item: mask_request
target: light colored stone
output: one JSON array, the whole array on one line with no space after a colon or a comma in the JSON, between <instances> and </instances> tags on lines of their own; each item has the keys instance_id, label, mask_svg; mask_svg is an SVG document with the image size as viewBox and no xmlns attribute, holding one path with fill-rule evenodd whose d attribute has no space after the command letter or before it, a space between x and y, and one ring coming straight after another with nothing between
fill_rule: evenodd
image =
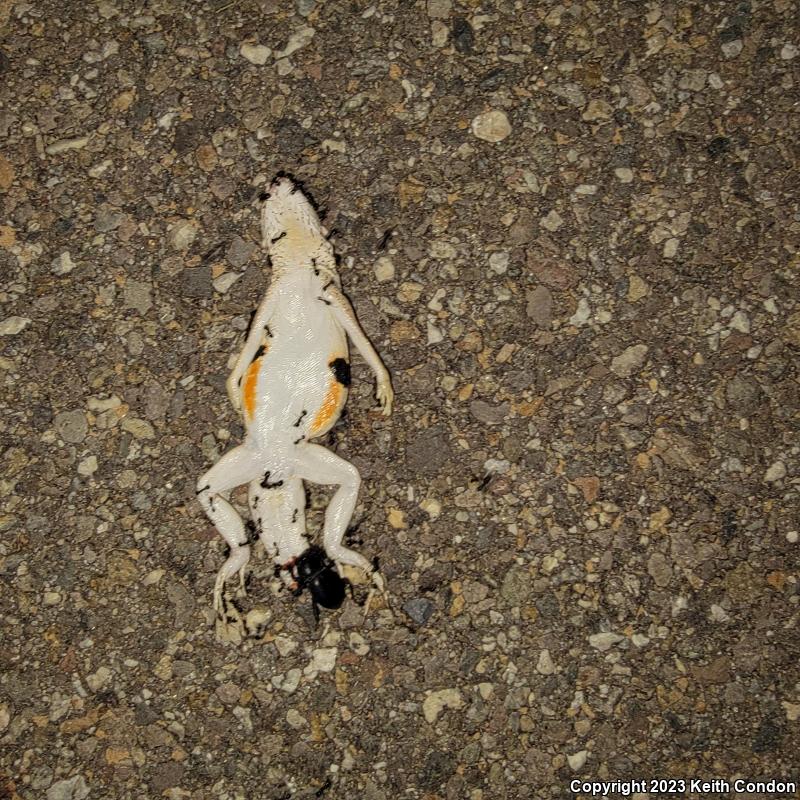
<instances>
[{"instance_id":1,"label":"light colored stone","mask_svg":"<svg viewBox=\"0 0 800 800\"><path fill-rule=\"evenodd\" d=\"M305 26L290 36L287 45L284 50L275 52L276 59L284 59L308 45L316 34L315 29L309 26Z\"/></svg>"},{"instance_id":2,"label":"light colored stone","mask_svg":"<svg viewBox=\"0 0 800 800\"><path fill-rule=\"evenodd\" d=\"M643 344L629 346L623 353L613 359L611 363L611 370L617 375L621 377L627 377L640 368L644 363L646 355L648 351L648 347Z\"/></svg>"},{"instance_id":3,"label":"light colored stone","mask_svg":"<svg viewBox=\"0 0 800 800\"><path fill-rule=\"evenodd\" d=\"M607 102L600 99L591 99L582 114L582 118L586 121L600 121L610 119L613 113L613 107Z\"/></svg>"},{"instance_id":4,"label":"light colored stone","mask_svg":"<svg viewBox=\"0 0 800 800\"><path fill-rule=\"evenodd\" d=\"M90 455L78 464L77 470L80 475L84 477L88 477L98 470L98 464L97 457L93 455Z\"/></svg>"},{"instance_id":5,"label":"light colored stone","mask_svg":"<svg viewBox=\"0 0 800 800\"><path fill-rule=\"evenodd\" d=\"M270 57L272 52L270 48L263 45L251 43L243 43L240 47L239 53L242 57L253 65L262 66L266 64Z\"/></svg>"},{"instance_id":6,"label":"light colored stone","mask_svg":"<svg viewBox=\"0 0 800 800\"><path fill-rule=\"evenodd\" d=\"M307 721L296 709L292 708L287 711L286 716L287 723L293 728L297 730L307 725Z\"/></svg>"},{"instance_id":7,"label":"light colored stone","mask_svg":"<svg viewBox=\"0 0 800 800\"><path fill-rule=\"evenodd\" d=\"M588 754L588 750L582 750L572 754L567 754L567 761L570 767L574 771L578 771L584 766L587 760Z\"/></svg>"},{"instance_id":8,"label":"light colored stone","mask_svg":"<svg viewBox=\"0 0 800 800\"><path fill-rule=\"evenodd\" d=\"M723 623L730 620L730 615L726 612L724 608L717 604L712 604L710 608L710 618L712 622Z\"/></svg>"},{"instance_id":9,"label":"light colored stone","mask_svg":"<svg viewBox=\"0 0 800 800\"><path fill-rule=\"evenodd\" d=\"M69 274L76 266L71 257L69 251L64 251L51 262L51 270L54 274L59 275Z\"/></svg>"},{"instance_id":10,"label":"light colored stone","mask_svg":"<svg viewBox=\"0 0 800 800\"><path fill-rule=\"evenodd\" d=\"M649 291L649 286L645 281L636 274L632 274L629 279L629 284L626 298L629 302L634 303L646 296Z\"/></svg>"},{"instance_id":11,"label":"light colored stone","mask_svg":"<svg viewBox=\"0 0 800 800\"><path fill-rule=\"evenodd\" d=\"M478 115L472 120L471 127L471 131L475 137L488 142L495 143L502 141L510 135L511 131L511 126L507 116L503 111L497 110L491 110Z\"/></svg>"},{"instance_id":12,"label":"light colored stone","mask_svg":"<svg viewBox=\"0 0 800 800\"><path fill-rule=\"evenodd\" d=\"M213 286L216 291L221 294L225 294L237 280L241 277L242 273L227 272L222 274L213 281Z\"/></svg>"},{"instance_id":13,"label":"light colored stone","mask_svg":"<svg viewBox=\"0 0 800 800\"><path fill-rule=\"evenodd\" d=\"M68 443L77 444L84 440L88 432L88 423L85 413L79 409L61 412L57 414L54 420L54 426L59 437Z\"/></svg>"},{"instance_id":14,"label":"light colored stone","mask_svg":"<svg viewBox=\"0 0 800 800\"><path fill-rule=\"evenodd\" d=\"M30 318L18 316L11 316L0 322L0 335L16 335L22 331L31 322Z\"/></svg>"},{"instance_id":15,"label":"light colored stone","mask_svg":"<svg viewBox=\"0 0 800 800\"><path fill-rule=\"evenodd\" d=\"M536 667L537 672L543 675L552 675L555 671L555 667L548 649L545 649L540 652Z\"/></svg>"},{"instance_id":16,"label":"light colored stone","mask_svg":"<svg viewBox=\"0 0 800 800\"><path fill-rule=\"evenodd\" d=\"M588 638L590 645L601 652L605 652L618 643L624 640L625 636L612 632L603 632L591 635Z\"/></svg>"},{"instance_id":17,"label":"light colored stone","mask_svg":"<svg viewBox=\"0 0 800 800\"><path fill-rule=\"evenodd\" d=\"M184 251L188 249L196 238L197 233L197 229L194 223L188 220L181 220L171 227L167 235L167 242L172 249L179 251Z\"/></svg>"},{"instance_id":18,"label":"light colored stone","mask_svg":"<svg viewBox=\"0 0 800 800\"><path fill-rule=\"evenodd\" d=\"M656 585L662 588L668 586L672 578L672 567L665 555L659 552L653 552L648 560L647 566L648 572L653 579Z\"/></svg>"},{"instance_id":19,"label":"light colored stone","mask_svg":"<svg viewBox=\"0 0 800 800\"><path fill-rule=\"evenodd\" d=\"M743 42L740 38L732 41L722 44L721 48L724 56L729 59L737 57L743 51Z\"/></svg>"},{"instance_id":20,"label":"light colored stone","mask_svg":"<svg viewBox=\"0 0 800 800\"><path fill-rule=\"evenodd\" d=\"M798 54L800 50L797 46L791 43L785 43L782 48L780 54L781 59L787 61L794 59Z\"/></svg>"},{"instance_id":21,"label":"light colored stone","mask_svg":"<svg viewBox=\"0 0 800 800\"><path fill-rule=\"evenodd\" d=\"M313 651L311 661L306 669L306 673L330 672L334 669L337 656L337 648L333 647L327 648L318 648Z\"/></svg>"},{"instance_id":22,"label":"light colored stone","mask_svg":"<svg viewBox=\"0 0 800 800\"><path fill-rule=\"evenodd\" d=\"M76 775L71 778L54 783L46 792L46 800L85 800L89 795L90 790L85 781L83 775Z\"/></svg>"},{"instance_id":23,"label":"light colored stone","mask_svg":"<svg viewBox=\"0 0 800 800\"><path fill-rule=\"evenodd\" d=\"M151 439L155 436L153 426L147 421L139 418L129 417L125 417L121 424L122 428L133 435L137 439Z\"/></svg>"},{"instance_id":24,"label":"light colored stone","mask_svg":"<svg viewBox=\"0 0 800 800\"><path fill-rule=\"evenodd\" d=\"M682 76L679 83L679 88L683 90L697 92L702 91L706 84L707 76L707 71L702 69L692 69L686 71Z\"/></svg>"},{"instance_id":25,"label":"light colored stone","mask_svg":"<svg viewBox=\"0 0 800 800\"><path fill-rule=\"evenodd\" d=\"M148 283L132 279L128 279L123 290L123 303L126 308L132 308L140 313L143 317L153 305L151 296L152 286Z\"/></svg>"},{"instance_id":26,"label":"light colored stone","mask_svg":"<svg viewBox=\"0 0 800 800\"><path fill-rule=\"evenodd\" d=\"M628 184L632 182L634 178L633 170L628 167L619 167L614 170L615 175L620 182L624 184Z\"/></svg>"},{"instance_id":27,"label":"light colored stone","mask_svg":"<svg viewBox=\"0 0 800 800\"><path fill-rule=\"evenodd\" d=\"M492 271L499 275L505 274L508 268L510 260L510 254L506 251L500 251L491 254L489 258L489 266Z\"/></svg>"},{"instance_id":28,"label":"light colored stone","mask_svg":"<svg viewBox=\"0 0 800 800\"><path fill-rule=\"evenodd\" d=\"M440 20L433 20L431 24L431 45L437 49L445 46L450 36L450 27L444 22Z\"/></svg>"},{"instance_id":29,"label":"light colored stone","mask_svg":"<svg viewBox=\"0 0 800 800\"><path fill-rule=\"evenodd\" d=\"M570 317L569 322L572 326L580 327L588 323L591 318L591 310L588 301L585 297L579 298L578 306L574 314Z\"/></svg>"},{"instance_id":30,"label":"light colored stone","mask_svg":"<svg viewBox=\"0 0 800 800\"><path fill-rule=\"evenodd\" d=\"M443 710L446 708L457 710L463 707L463 699L458 689L454 688L449 688L431 692L423 702L423 714L426 721L430 724L434 724Z\"/></svg>"},{"instance_id":31,"label":"light colored stone","mask_svg":"<svg viewBox=\"0 0 800 800\"><path fill-rule=\"evenodd\" d=\"M89 137L78 137L59 140L50 144L45 151L48 155L57 155L69 151L83 149L89 142Z\"/></svg>"},{"instance_id":32,"label":"light colored stone","mask_svg":"<svg viewBox=\"0 0 800 800\"><path fill-rule=\"evenodd\" d=\"M446 19L449 17L452 10L452 0L427 0L426 8L428 16L432 19Z\"/></svg>"},{"instance_id":33,"label":"light colored stone","mask_svg":"<svg viewBox=\"0 0 800 800\"><path fill-rule=\"evenodd\" d=\"M666 240L663 250L663 254L664 258L672 259L677 253L679 245L679 240L673 237Z\"/></svg>"},{"instance_id":34,"label":"light colored stone","mask_svg":"<svg viewBox=\"0 0 800 800\"><path fill-rule=\"evenodd\" d=\"M740 310L733 315L729 324L732 329L745 334L750 333L751 327L750 321L748 316L745 312Z\"/></svg>"},{"instance_id":35,"label":"light colored stone","mask_svg":"<svg viewBox=\"0 0 800 800\"><path fill-rule=\"evenodd\" d=\"M86 683L93 692L98 692L107 687L110 683L113 674L109 668L105 666L100 666L95 673L88 675L86 679Z\"/></svg>"},{"instance_id":36,"label":"light colored stone","mask_svg":"<svg viewBox=\"0 0 800 800\"><path fill-rule=\"evenodd\" d=\"M787 472L785 464L781 461L777 460L766 471L764 478L764 482L770 483L780 481L786 476Z\"/></svg>"},{"instance_id":37,"label":"light colored stone","mask_svg":"<svg viewBox=\"0 0 800 800\"><path fill-rule=\"evenodd\" d=\"M296 668L291 668L286 674L283 680L280 684L279 688L287 694L292 694L298 688L302 673L300 669Z\"/></svg>"},{"instance_id":38,"label":"light colored stone","mask_svg":"<svg viewBox=\"0 0 800 800\"><path fill-rule=\"evenodd\" d=\"M395 269L393 261L389 256L383 256L378 259L374 267L374 272L376 279L379 283L384 283L393 280L395 275Z\"/></svg>"},{"instance_id":39,"label":"light colored stone","mask_svg":"<svg viewBox=\"0 0 800 800\"><path fill-rule=\"evenodd\" d=\"M540 220L540 224L549 231L554 232L558 230L563 224L563 219L555 209L553 209L544 217Z\"/></svg>"}]
</instances>

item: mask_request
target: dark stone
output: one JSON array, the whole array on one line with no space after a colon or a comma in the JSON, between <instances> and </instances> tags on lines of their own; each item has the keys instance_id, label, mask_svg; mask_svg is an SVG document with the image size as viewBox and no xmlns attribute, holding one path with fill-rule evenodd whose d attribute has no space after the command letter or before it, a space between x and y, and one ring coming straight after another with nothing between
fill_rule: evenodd
<instances>
[{"instance_id":1,"label":"dark stone","mask_svg":"<svg viewBox=\"0 0 800 800\"><path fill-rule=\"evenodd\" d=\"M184 769L183 765L177 762L167 762L156 767L150 781L152 789L158 797L166 790L178 786L184 774Z\"/></svg>"},{"instance_id":2,"label":"dark stone","mask_svg":"<svg viewBox=\"0 0 800 800\"><path fill-rule=\"evenodd\" d=\"M202 265L198 267L185 269L181 275L181 294L186 297L199 298L209 298L212 294L212 274L210 265Z\"/></svg>"},{"instance_id":3,"label":"dark stone","mask_svg":"<svg viewBox=\"0 0 800 800\"><path fill-rule=\"evenodd\" d=\"M280 153L291 158L295 158L299 157L303 150L314 143L314 139L295 119L284 119L276 125L275 135L277 148Z\"/></svg>"},{"instance_id":4,"label":"dark stone","mask_svg":"<svg viewBox=\"0 0 800 800\"><path fill-rule=\"evenodd\" d=\"M760 408L761 390L757 383L753 380L741 375L737 375L727 382L725 393L728 406L733 410L744 416L754 413Z\"/></svg>"},{"instance_id":5,"label":"dark stone","mask_svg":"<svg viewBox=\"0 0 800 800\"><path fill-rule=\"evenodd\" d=\"M753 740L752 749L754 753L763 753L773 751L779 747L783 738L783 730L771 717L762 722Z\"/></svg>"},{"instance_id":6,"label":"dark stone","mask_svg":"<svg viewBox=\"0 0 800 800\"><path fill-rule=\"evenodd\" d=\"M729 152L731 144L729 137L718 136L711 140L706 149L710 158L715 159L719 156Z\"/></svg>"},{"instance_id":7,"label":"dark stone","mask_svg":"<svg viewBox=\"0 0 800 800\"><path fill-rule=\"evenodd\" d=\"M451 448L448 434L444 426L438 425L427 430L417 431L415 439L406 446L405 460L407 468L415 473L420 472L428 475L437 474L448 460L451 454Z\"/></svg>"},{"instance_id":8,"label":"dark stone","mask_svg":"<svg viewBox=\"0 0 800 800\"><path fill-rule=\"evenodd\" d=\"M148 725L156 722L159 718L158 714L149 706L144 703L138 703L135 708L135 721L137 725Z\"/></svg>"},{"instance_id":9,"label":"dark stone","mask_svg":"<svg viewBox=\"0 0 800 800\"><path fill-rule=\"evenodd\" d=\"M152 112L152 104L145 99L140 98L131 106L130 113L130 118L133 124L140 127L150 116Z\"/></svg>"},{"instance_id":10,"label":"dark stone","mask_svg":"<svg viewBox=\"0 0 800 800\"><path fill-rule=\"evenodd\" d=\"M10 60L2 50L0 50L0 74L4 73L10 69L11 64Z\"/></svg>"},{"instance_id":11,"label":"dark stone","mask_svg":"<svg viewBox=\"0 0 800 800\"><path fill-rule=\"evenodd\" d=\"M225 254L226 261L234 268L239 269L244 267L256 251L256 246L252 243L246 241L239 236L235 236L228 247Z\"/></svg>"},{"instance_id":12,"label":"dark stone","mask_svg":"<svg viewBox=\"0 0 800 800\"><path fill-rule=\"evenodd\" d=\"M203 139L203 133L200 121L195 119L191 119L177 124L175 128L175 134L173 142L173 147L178 155L183 155L196 149Z\"/></svg>"},{"instance_id":13,"label":"dark stone","mask_svg":"<svg viewBox=\"0 0 800 800\"><path fill-rule=\"evenodd\" d=\"M424 598L413 598L405 603L402 607L404 612L415 622L420 625L424 625L431 617L435 609L434 603Z\"/></svg>"},{"instance_id":14,"label":"dark stone","mask_svg":"<svg viewBox=\"0 0 800 800\"><path fill-rule=\"evenodd\" d=\"M455 763L455 756L447 752L434 750L428 753L422 768L421 775L419 776L421 785L432 789L437 787L443 783L450 775L454 771Z\"/></svg>"},{"instance_id":15,"label":"dark stone","mask_svg":"<svg viewBox=\"0 0 800 800\"><path fill-rule=\"evenodd\" d=\"M735 22L720 32L719 37L721 43L724 44L742 38L744 33L741 23Z\"/></svg>"},{"instance_id":16,"label":"dark stone","mask_svg":"<svg viewBox=\"0 0 800 800\"><path fill-rule=\"evenodd\" d=\"M452 36L454 45L457 51L464 54L468 54L472 52L474 41L474 35L472 27L467 19L461 16L454 17L452 28Z\"/></svg>"},{"instance_id":17,"label":"dark stone","mask_svg":"<svg viewBox=\"0 0 800 800\"><path fill-rule=\"evenodd\" d=\"M479 85L482 90L491 91L495 90L507 82L508 78L507 71L501 67L496 67L485 73L480 79Z\"/></svg>"},{"instance_id":18,"label":"dark stone","mask_svg":"<svg viewBox=\"0 0 800 800\"><path fill-rule=\"evenodd\" d=\"M167 44L162 34L158 32L142 36L141 42L144 48L152 55L160 54L165 52L167 48Z\"/></svg>"}]
</instances>

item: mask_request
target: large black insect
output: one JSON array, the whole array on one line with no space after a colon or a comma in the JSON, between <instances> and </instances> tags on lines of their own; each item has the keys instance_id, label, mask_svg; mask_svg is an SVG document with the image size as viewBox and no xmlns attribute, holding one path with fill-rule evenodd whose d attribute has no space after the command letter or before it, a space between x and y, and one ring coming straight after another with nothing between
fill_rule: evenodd
<instances>
[{"instance_id":1,"label":"large black insect","mask_svg":"<svg viewBox=\"0 0 800 800\"><path fill-rule=\"evenodd\" d=\"M305 588L310 592L315 619L319 620L319 606L329 609L338 609L342 604L345 598L345 591L349 583L338 574L334 564L319 546L313 545L307 549L288 567L296 584L293 593L300 596Z\"/></svg>"}]
</instances>

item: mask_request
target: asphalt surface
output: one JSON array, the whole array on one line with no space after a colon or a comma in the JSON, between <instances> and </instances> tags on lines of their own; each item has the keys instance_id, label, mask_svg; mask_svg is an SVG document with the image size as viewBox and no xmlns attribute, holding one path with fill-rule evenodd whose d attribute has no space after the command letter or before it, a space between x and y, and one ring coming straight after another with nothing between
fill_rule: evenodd
<instances>
[{"instance_id":1,"label":"asphalt surface","mask_svg":"<svg viewBox=\"0 0 800 800\"><path fill-rule=\"evenodd\" d=\"M0 797L16 800L100 800L105 798L467 800L567 797L574 779L799 777L800 687L798 620L798 351L800 340L798 160L800 20L791 0L693 3L331 2L258 0L26 3L0 2L0 447L0 610ZM371 374L356 356L347 415L323 442L357 465L364 479L350 541L369 558L378 557L396 613L379 606L366 617L353 600L315 626L308 600L279 595L264 553L255 553L244 608L264 615L265 636L239 643L218 640L210 596L224 545L194 499L194 480L243 434L224 392L228 366L270 275L259 245L257 195L279 169L303 179L334 229L344 287L393 376L397 407L388 420L375 407ZM328 494L310 486L309 531L318 534Z\"/></svg>"}]
</instances>

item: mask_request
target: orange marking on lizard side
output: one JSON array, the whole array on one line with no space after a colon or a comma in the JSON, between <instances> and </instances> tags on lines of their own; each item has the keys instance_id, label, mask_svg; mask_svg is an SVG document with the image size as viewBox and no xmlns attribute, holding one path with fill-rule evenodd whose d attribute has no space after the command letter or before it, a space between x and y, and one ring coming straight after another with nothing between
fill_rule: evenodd
<instances>
[{"instance_id":1,"label":"orange marking on lizard side","mask_svg":"<svg viewBox=\"0 0 800 800\"><path fill-rule=\"evenodd\" d=\"M330 383L328 391L309 431L311 436L324 429L338 411L340 407L344 388L338 381L334 380Z\"/></svg>"},{"instance_id":2,"label":"orange marking on lizard side","mask_svg":"<svg viewBox=\"0 0 800 800\"><path fill-rule=\"evenodd\" d=\"M254 416L256 401L256 390L261 358L259 357L254 360L247 369L243 384L243 404L248 418L250 419ZM263 343L259 349L262 357L266 352L269 346L265 343Z\"/></svg>"}]
</instances>

